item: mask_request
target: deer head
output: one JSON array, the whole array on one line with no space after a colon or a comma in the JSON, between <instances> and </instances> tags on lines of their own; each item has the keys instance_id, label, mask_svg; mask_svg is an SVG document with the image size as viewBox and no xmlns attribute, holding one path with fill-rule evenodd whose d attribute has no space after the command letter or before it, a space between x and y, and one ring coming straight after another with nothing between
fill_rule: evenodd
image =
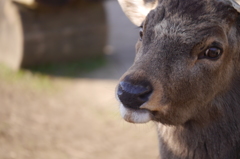
<instances>
[{"instance_id":1,"label":"deer head","mask_svg":"<svg viewBox=\"0 0 240 159\"><path fill-rule=\"evenodd\" d=\"M223 103L224 94L229 91L234 87L234 80L239 79L239 64L240 21L239 14L240 8L236 2L232 0L119 0L124 11L130 19L134 23L140 27L140 37L136 45L136 55L134 63L129 69L121 78L117 91L117 95L121 103L120 109L123 118L129 122L138 123L144 123L151 120L170 125L180 125L192 121L199 123L204 123L212 120L223 114L222 108L225 103ZM221 105L217 104L221 101Z\"/></svg>"}]
</instances>

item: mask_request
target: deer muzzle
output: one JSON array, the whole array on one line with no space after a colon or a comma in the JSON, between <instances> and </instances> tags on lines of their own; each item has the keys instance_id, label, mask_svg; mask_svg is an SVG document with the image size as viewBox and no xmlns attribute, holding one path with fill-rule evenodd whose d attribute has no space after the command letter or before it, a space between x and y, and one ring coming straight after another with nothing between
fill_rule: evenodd
<instances>
[{"instance_id":1,"label":"deer muzzle","mask_svg":"<svg viewBox=\"0 0 240 159\"><path fill-rule=\"evenodd\" d=\"M147 122L151 120L151 114L149 110L141 108L144 104L148 102L153 92L153 88L150 82L149 82L145 80L131 80L131 79L127 77L119 83L117 90L117 96L121 103L121 104L120 108L122 117L129 122L138 123L143 123Z\"/></svg>"}]
</instances>

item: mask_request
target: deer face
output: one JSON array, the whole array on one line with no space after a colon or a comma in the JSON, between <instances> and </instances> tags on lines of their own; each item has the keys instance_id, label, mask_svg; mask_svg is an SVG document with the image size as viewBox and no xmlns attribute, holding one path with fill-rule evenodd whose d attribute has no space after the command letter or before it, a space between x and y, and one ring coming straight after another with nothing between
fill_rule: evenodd
<instances>
[{"instance_id":1,"label":"deer face","mask_svg":"<svg viewBox=\"0 0 240 159\"><path fill-rule=\"evenodd\" d=\"M121 104L120 108L123 118L129 122L138 123L143 123L151 120L171 125L179 125L191 121L202 122L210 120L221 114L221 107L215 104L217 99L229 88L238 64L238 52L239 52L237 40L238 36L238 13L234 7L229 3L222 2L218 0L190 0L192 1L184 0L163 0L158 2L157 7L153 8L146 17L142 16L142 23L140 27L140 38L136 45L136 58L130 69L122 76L117 90L117 94Z\"/></svg>"}]
</instances>

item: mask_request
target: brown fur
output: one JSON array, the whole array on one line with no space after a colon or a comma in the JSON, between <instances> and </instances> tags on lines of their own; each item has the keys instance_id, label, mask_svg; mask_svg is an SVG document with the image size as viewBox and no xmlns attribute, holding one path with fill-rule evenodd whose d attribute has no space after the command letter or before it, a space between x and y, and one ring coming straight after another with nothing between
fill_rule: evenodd
<instances>
[{"instance_id":1,"label":"brown fur","mask_svg":"<svg viewBox=\"0 0 240 159\"><path fill-rule=\"evenodd\" d=\"M159 0L157 7L151 11L143 21L143 36L142 41L138 41L136 47L137 53L134 63L130 69L125 73L121 79L123 81L127 78L134 82L146 80L150 82L154 90L151 96L144 106L140 107L151 111L152 116L152 120L156 121L158 126L160 149L160 159L240 159L240 59L239 55L240 51L240 17L237 11L230 3L226 3L219 0ZM220 45L224 53L216 60L206 59L198 59L198 56L212 45Z\"/></svg>"}]
</instances>

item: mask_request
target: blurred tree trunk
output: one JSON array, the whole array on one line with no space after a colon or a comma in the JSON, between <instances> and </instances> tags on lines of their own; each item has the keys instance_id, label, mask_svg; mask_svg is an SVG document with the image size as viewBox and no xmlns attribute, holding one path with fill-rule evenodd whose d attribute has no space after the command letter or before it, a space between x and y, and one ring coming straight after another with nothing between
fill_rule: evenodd
<instances>
[{"instance_id":1,"label":"blurred tree trunk","mask_svg":"<svg viewBox=\"0 0 240 159\"><path fill-rule=\"evenodd\" d=\"M16 8L11 2L10 0L0 0L0 62L14 69L18 69L21 64L22 58L23 43L23 39L21 23L19 15Z\"/></svg>"},{"instance_id":2,"label":"blurred tree trunk","mask_svg":"<svg viewBox=\"0 0 240 159\"><path fill-rule=\"evenodd\" d=\"M23 0L13 0L17 2L15 4L10 0L0 0L0 54L1 52L0 60L14 68L27 67L49 63L62 63L81 60L80 59L96 57L103 55L103 51L106 44L107 36L107 26L105 10L102 2L97 0L37 0L32 3L28 3Z\"/></svg>"}]
</instances>

